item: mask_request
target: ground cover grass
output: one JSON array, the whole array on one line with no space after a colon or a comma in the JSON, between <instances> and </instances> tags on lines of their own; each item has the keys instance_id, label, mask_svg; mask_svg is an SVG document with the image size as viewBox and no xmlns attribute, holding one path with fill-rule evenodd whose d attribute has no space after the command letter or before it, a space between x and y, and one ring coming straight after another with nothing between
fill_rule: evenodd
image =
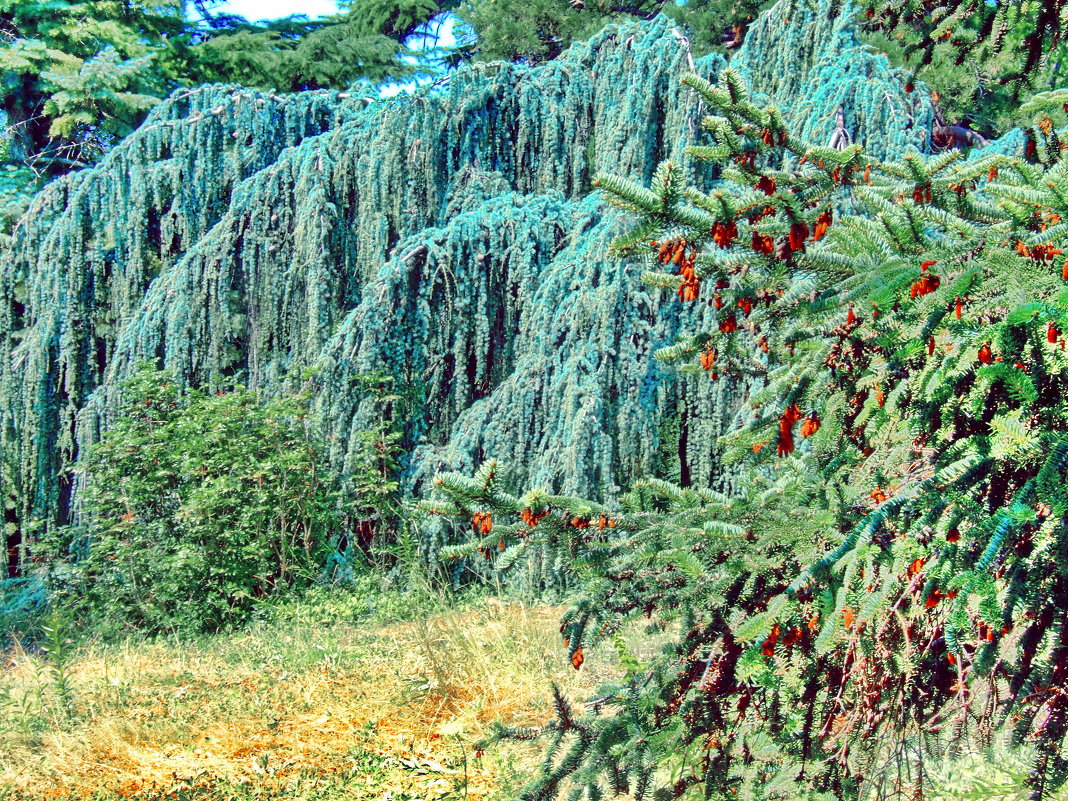
<instances>
[{"instance_id":1,"label":"ground cover grass","mask_svg":"<svg viewBox=\"0 0 1068 801\"><path fill-rule=\"evenodd\" d=\"M540 742L506 743L478 752L474 746L496 722L537 727L552 718L549 687L553 681L574 698L588 697L616 668L608 652L592 656L579 672L572 669L556 630L560 609L481 598L458 604L423 598L369 611L367 594L323 590L276 608L245 631L193 640L86 642L45 652L16 647L6 651L0 674L0 799L175 799L209 801L376 799L489 799L508 796L522 785L542 756Z\"/></svg>"}]
</instances>

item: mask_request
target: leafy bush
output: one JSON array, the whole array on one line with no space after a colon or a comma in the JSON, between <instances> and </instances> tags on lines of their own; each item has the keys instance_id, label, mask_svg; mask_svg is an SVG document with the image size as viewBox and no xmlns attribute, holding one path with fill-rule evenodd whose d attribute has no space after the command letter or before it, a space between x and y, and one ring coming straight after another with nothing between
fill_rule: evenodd
<instances>
[{"instance_id":1,"label":"leafy bush","mask_svg":"<svg viewBox=\"0 0 1068 801\"><path fill-rule=\"evenodd\" d=\"M265 402L250 390L211 394L195 391L183 395L164 373L145 366L127 383L122 417L78 467L84 486L75 524L63 528L43 544L43 555L52 563L51 582L63 601L89 614L98 625L110 620L149 630L212 631L244 622L256 600L284 588L311 583L339 526L335 483L326 475L317 444L310 439L305 422L306 399L300 395Z\"/></svg>"}]
</instances>

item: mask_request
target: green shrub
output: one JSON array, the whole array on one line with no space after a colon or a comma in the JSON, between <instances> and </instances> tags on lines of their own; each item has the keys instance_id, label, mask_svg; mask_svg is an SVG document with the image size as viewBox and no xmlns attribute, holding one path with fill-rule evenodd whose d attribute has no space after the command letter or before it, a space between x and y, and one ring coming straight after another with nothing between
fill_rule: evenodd
<instances>
[{"instance_id":1,"label":"green shrub","mask_svg":"<svg viewBox=\"0 0 1068 801\"><path fill-rule=\"evenodd\" d=\"M297 396L263 402L253 391L182 394L165 374L146 365L126 384L121 418L78 466L83 483L76 521L42 543L52 585L61 602L85 613L96 626L134 627L149 631L211 631L243 623L258 599L313 580L338 529L337 493L305 424L306 397Z\"/></svg>"},{"instance_id":2,"label":"green shrub","mask_svg":"<svg viewBox=\"0 0 1068 801\"><path fill-rule=\"evenodd\" d=\"M468 599L448 595L425 584L407 581L406 577L392 576L374 570L355 574L349 582L330 584L316 584L301 592L281 596L256 610L271 626L282 626L287 629L310 628L316 629L336 624L385 623L406 622L446 609L455 604L463 605Z\"/></svg>"},{"instance_id":3,"label":"green shrub","mask_svg":"<svg viewBox=\"0 0 1068 801\"><path fill-rule=\"evenodd\" d=\"M25 577L0 580L0 647L7 646L9 638L26 639L34 639L40 632L40 628L48 609L48 595L46 585L38 577Z\"/></svg>"}]
</instances>

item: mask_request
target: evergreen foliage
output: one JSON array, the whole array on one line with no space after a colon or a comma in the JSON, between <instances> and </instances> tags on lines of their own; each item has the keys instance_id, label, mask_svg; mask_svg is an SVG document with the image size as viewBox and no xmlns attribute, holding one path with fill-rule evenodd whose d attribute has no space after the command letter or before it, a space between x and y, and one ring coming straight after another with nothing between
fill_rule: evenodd
<instances>
[{"instance_id":1,"label":"evergreen foliage","mask_svg":"<svg viewBox=\"0 0 1068 801\"><path fill-rule=\"evenodd\" d=\"M735 0L728 2L721 0L688 0L681 4L666 3L661 10L684 26L696 52L723 52L732 50L742 44L749 26L762 12L774 4L768 0Z\"/></svg>"},{"instance_id":2,"label":"evergreen foliage","mask_svg":"<svg viewBox=\"0 0 1068 801\"><path fill-rule=\"evenodd\" d=\"M417 0L373 0L346 14L313 21L299 16L253 24L239 17L212 15L208 1L196 4L207 25L189 20L187 4L181 0L120 2L116 0L6 0L0 3L0 100L7 123L1 160L5 173L0 198L0 233L6 233L26 209L31 194L52 178L93 163L144 120L146 112L177 87L219 82L290 91L312 88L346 89L355 83L374 83L407 78L426 72L437 51L417 52L407 45L452 5Z\"/></svg>"},{"instance_id":3,"label":"evergreen foliage","mask_svg":"<svg viewBox=\"0 0 1068 801\"><path fill-rule=\"evenodd\" d=\"M680 97L675 78L688 63L688 52L663 24L607 33L569 58L536 70L504 65L465 71L443 90L416 99L367 102L322 91L283 97L219 87L184 92L154 110L147 123L94 169L63 179L41 194L5 257L4 335L5 493L14 518L23 526L36 517L54 520L65 490L55 479L113 420L118 386L138 361L159 356L180 383L212 387L235 379L279 393L304 365L324 359L316 403L335 465L346 467L367 409L352 390L352 376L380 369L398 377L397 390L421 385L439 330L461 361L426 384L450 403L424 405L405 430L406 443L446 445L462 412L512 370L508 359L518 326L542 326L542 320L523 317L516 296L474 276L514 275L533 291L549 266L568 276L577 258L555 259L594 169L650 170L656 157L680 152L690 121L684 109L660 121L664 96ZM645 363L619 395L634 403L669 403ZM619 303L627 317L603 321L620 341L630 342L629 320L650 320L649 310ZM385 308L385 296L409 284L424 296L396 326L407 307ZM553 298L527 312L556 314L561 297L586 291L560 279ZM569 415L580 410L557 399L569 389L568 375L558 373L551 405ZM641 94L624 93L627 74L644 74ZM480 321L465 310L487 308L491 298L499 310ZM494 371L478 374L465 368L475 356ZM543 209L556 207L561 223L543 225ZM567 329L577 341L587 334L577 319ZM426 443L427 421L434 421L436 442ZM471 280L453 281L459 269L472 271ZM638 129L650 134L646 142L630 135ZM595 203L585 201L586 216L594 217ZM438 322L459 326L455 337ZM563 468L584 475L585 464ZM483 263L464 257L481 251Z\"/></svg>"},{"instance_id":4,"label":"evergreen foliage","mask_svg":"<svg viewBox=\"0 0 1068 801\"><path fill-rule=\"evenodd\" d=\"M0 579L0 636L7 640L9 636L20 639L25 637L32 638L39 636L49 605L49 596L47 584L38 577L29 577Z\"/></svg>"},{"instance_id":5,"label":"evergreen foliage","mask_svg":"<svg viewBox=\"0 0 1068 801\"><path fill-rule=\"evenodd\" d=\"M350 546L355 546L367 561L374 563L390 552L400 538L405 516L404 500L400 492L399 476L402 432L398 419L411 413L409 400L393 391L393 377L380 372L353 377L356 391L367 398L376 413L368 416L369 428L358 433L352 468L346 475L340 491L345 515L351 521L347 527L356 542L337 542L335 551L339 559L350 559Z\"/></svg>"},{"instance_id":6,"label":"evergreen foliage","mask_svg":"<svg viewBox=\"0 0 1068 801\"><path fill-rule=\"evenodd\" d=\"M37 197L0 260L0 475L9 559L4 608L23 609L31 554L72 557L52 578L94 609L158 630L237 623L255 596L310 577L324 551L347 535L372 548L399 535L389 516L397 449L403 445L404 490L439 489L421 547L427 559L521 575L528 587L580 590L561 627L571 664L581 669L585 646L608 639L628 673L580 712L558 693L545 768L526 797L583 796L770 798L914 797L963 738L1033 740L1027 793L1042 800L1064 783L1068 700L1065 370L1068 265L1059 246L1068 217L1068 168L1060 158L1065 99L1055 92L1031 100L1036 126L976 153L930 155L934 108L906 75L859 45L847 5L782 0L754 23L734 62L694 57L683 30L664 17L612 27L543 65L478 63L408 100L374 100L328 90L284 95L225 85L178 91L95 168L59 179ZM640 614L680 632L648 665L628 653L621 629ZM429 3L382 22L398 37L432 9ZM304 480L261 486L267 463ZM209 591L189 608L190 587L207 575ZM285 399L307 388L308 419ZM145 360L161 363L172 379L141 372ZM644 255L645 275L614 255ZM606 209L594 183L622 210ZM518 497L507 486L542 487Z\"/></svg>"},{"instance_id":7,"label":"evergreen foliage","mask_svg":"<svg viewBox=\"0 0 1068 801\"><path fill-rule=\"evenodd\" d=\"M534 0L530 2L517 2L505 0L470 0L458 7L457 16L473 32L469 48L483 61L524 61L535 64L556 58L574 42L587 39L598 32L611 18L614 9L622 7L603 0L573 3L568 0ZM624 12L647 18L654 16L663 0L639 0Z\"/></svg>"},{"instance_id":8,"label":"evergreen foliage","mask_svg":"<svg viewBox=\"0 0 1068 801\"><path fill-rule=\"evenodd\" d=\"M763 95L760 100L781 109L792 134L815 144L830 145L836 126L836 113L841 107L851 143L860 144L874 159L900 155L909 145L925 152L929 151L934 112L928 94L914 91L908 72L892 67L884 54L874 53L858 39L851 3L810 3L805 0L784 0L759 16L730 65Z\"/></svg>"},{"instance_id":9,"label":"evergreen foliage","mask_svg":"<svg viewBox=\"0 0 1068 801\"><path fill-rule=\"evenodd\" d=\"M93 169L59 180L39 196L4 255L0 334L0 402L9 547L18 551L38 527L65 523L71 487L64 475L113 420L122 382L142 359L160 359L179 384L212 389L238 382L276 394L298 385L303 367L320 364L313 405L335 471L351 474L373 406L353 390L353 376L381 370L395 377L399 394L424 398L403 428L408 490L418 487L440 467L470 468L492 452L515 466L517 479L603 499L647 475L730 488L714 437L730 424L747 378L711 383L664 367L651 352L717 312L651 293L606 253L620 223L588 194L596 170L649 177L661 157L685 162L684 145L696 132L696 103L676 80L691 64L708 79L723 67L719 57L693 58L682 32L662 18L614 27L545 66L476 65L411 100L369 100L326 91L285 96L223 86L181 91L152 111L146 123ZM923 139L911 118L868 111L848 118L852 136L878 152ZM863 74L844 69L827 104L865 95L878 76L891 108L909 103L887 63L876 59ZM761 21L745 47L786 70L795 54L772 45L784 32ZM829 117L798 97L796 121ZM696 166L691 178L707 189L714 175ZM793 25L814 25L809 16L778 14Z\"/></svg>"},{"instance_id":10,"label":"evergreen foliage","mask_svg":"<svg viewBox=\"0 0 1068 801\"><path fill-rule=\"evenodd\" d=\"M160 42L181 29L180 6L178 2L55 2L51 0L6 0L0 4L0 101L6 120L4 166L16 190L7 192L9 204L3 215L13 221L29 200L24 186L37 186L38 177L48 178L95 161L101 151L133 130L166 87L151 62Z\"/></svg>"},{"instance_id":11,"label":"evergreen foliage","mask_svg":"<svg viewBox=\"0 0 1068 801\"><path fill-rule=\"evenodd\" d=\"M313 20L299 14L280 19L251 23L243 19L209 17L210 29L187 28L183 36L168 44L164 67L177 83L189 86L207 83L238 83L247 87L286 92L322 88L346 89L355 84L376 85L434 73L442 53L421 48L432 39L431 30L456 3L427 0L363 0L338 14Z\"/></svg>"},{"instance_id":12,"label":"evergreen foliage","mask_svg":"<svg viewBox=\"0 0 1068 801\"><path fill-rule=\"evenodd\" d=\"M1061 0L1020 1L974 3L946 0L937 4L909 0L895 3L867 2L864 17L867 29L883 35L875 41L890 41L900 48L900 55L919 76L932 81L954 108L964 111L971 100L981 100L980 104L1004 111L1008 105L1018 103L1025 93L1051 88L1066 54L1065 7ZM953 98L947 90L955 84L962 94Z\"/></svg>"},{"instance_id":13,"label":"evergreen foliage","mask_svg":"<svg viewBox=\"0 0 1068 801\"><path fill-rule=\"evenodd\" d=\"M660 13L672 18L690 42L696 54L725 53L741 44L748 26L763 9L771 5L770 0L688 0L681 4L673 0L637 0L633 2L614 2L610 0L538 0L523 2L519 0L466 0L456 9L456 15L464 24L469 34L461 44L462 55L484 61L507 60L535 64L556 58L573 43L587 39L611 22L630 18L648 20Z\"/></svg>"},{"instance_id":14,"label":"evergreen foliage","mask_svg":"<svg viewBox=\"0 0 1068 801\"><path fill-rule=\"evenodd\" d=\"M519 499L502 491L492 462L471 479L443 473L433 511L473 521L479 537L445 553L456 558L478 549L505 571L555 549L580 587L560 631L576 669L590 643L608 639L641 613L679 629L662 654L577 713L559 696L544 772L523 793L530 799L553 798L570 783L569 799L626 791L640 797L768 798L916 798L930 782L927 764L998 731L1036 746L1025 784L1029 799L1048 798L1068 779L1064 743L1068 728L1068 495L1064 369L1068 264L1061 250L1068 189L1056 131L1065 124L1063 107L1029 132L1028 159L991 155L965 160L959 151L926 158L910 148L897 160L876 159L861 147L811 146L791 131L782 113L753 101L739 72L725 70L718 85L687 76L710 113L703 123L712 141L690 148L690 156L718 164L724 182L711 194L687 183L685 171L665 161L647 185L607 175L597 181L617 204L642 215L637 231L617 241L620 253L646 253L649 284L676 287L683 298L720 307L710 327L694 326L657 356L714 378L758 375L736 428L723 439L726 460L746 465L749 493L722 494L654 481L640 482L618 513L582 500L534 491Z\"/></svg>"},{"instance_id":15,"label":"evergreen foliage","mask_svg":"<svg viewBox=\"0 0 1068 801\"><path fill-rule=\"evenodd\" d=\"M1029 124L1030 118L1020 112L1021 101L1026 101L1035 90L1047 89L1054 85L1056 73L1056 60L1051 59L1032 81L1033 89L1002 83L997 78L1013 68L1013 60L1019 52L1015 45L987 56L977 65L973 59L958 64L953 46L947 41L939 42L932 61L921 65L918 56L909 57L908 43L913 39L906 31L888 31L870 24L861 28L860 37L864 43L887 55L891 63L902 68L914 86L924 86L930 91L933 104L945 125L957 125L989 139L999 136L1016 126ZM1014 28L1007 32L1009 36L1017 35L1020 29Z\"/></svg>"}]
</instances>

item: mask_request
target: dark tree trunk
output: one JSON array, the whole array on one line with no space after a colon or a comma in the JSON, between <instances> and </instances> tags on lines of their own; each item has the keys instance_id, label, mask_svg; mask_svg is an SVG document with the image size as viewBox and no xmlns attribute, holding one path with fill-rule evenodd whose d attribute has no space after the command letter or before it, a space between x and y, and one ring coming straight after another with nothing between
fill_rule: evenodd
<instances>
[{"instance_id":1,"label":"dark tree trunk","mask_svg":"<svg viewBox=\"0 0 1068 801\"><path fill-rule=\"evenodd\" d=\"M4 109L7 119L6 124L7 132L10 138L10 158L15 164L29 166L40 172L48 172L43 163L39 161L49 142L49 120L42 112L43 99L33 89L33 76L23 76L21 88L12 92L4 99Z\"/></svg>"},{"instance_id":2,"label":"dark tree trunk","mask_svg":"<svg viewBox=\"0 0 1068 801\"><path fill-rule=\"evenodd\" d=\"M15 578L20 576L22 571L22 536L18 518L14 508L5 509L4 521L8 528L9 532L6 536L6 545L7 578Z\"/></svg>"}]
</instances>

